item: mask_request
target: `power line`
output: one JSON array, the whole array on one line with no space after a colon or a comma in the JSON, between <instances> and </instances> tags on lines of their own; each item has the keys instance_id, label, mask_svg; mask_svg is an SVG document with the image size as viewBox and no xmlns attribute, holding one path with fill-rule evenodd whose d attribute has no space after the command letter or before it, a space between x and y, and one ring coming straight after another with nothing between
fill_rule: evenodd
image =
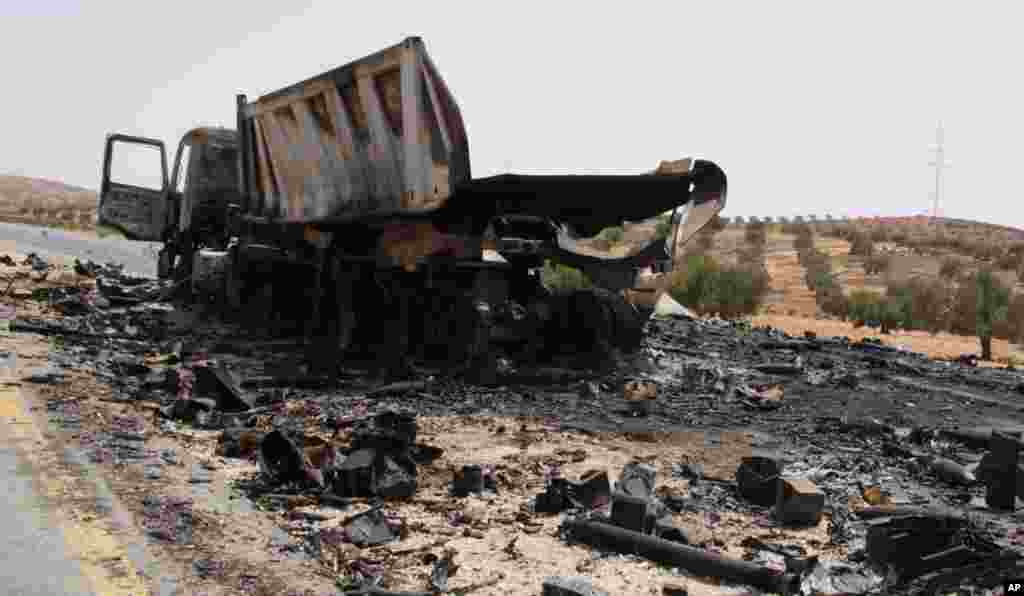
<instances>
[{"instance_id":1,"label":"power line","mask_svg":"<svg viewBox=\"0 0 1024 596\"><path fill-rule=\"evenodd\" d=\"M930 147L929 151L934 154L934 159L928 164L935 169L935 188L933 196L933 206L932 217L937 219L939 216L939 209L942 186L942 173L944 169L951 167L951 163L945 160L944 139L944 130L941 121L937 124L936 137L936 143Z\"/></svg>"}]
</instances>

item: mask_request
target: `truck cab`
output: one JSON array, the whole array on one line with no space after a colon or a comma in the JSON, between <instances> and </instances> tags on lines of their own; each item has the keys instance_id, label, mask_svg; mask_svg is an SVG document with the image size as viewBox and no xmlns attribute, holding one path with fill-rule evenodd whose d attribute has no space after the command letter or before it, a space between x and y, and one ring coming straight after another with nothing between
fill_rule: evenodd
<instances>
[{"instance_id":1,"label":"truck cab","mask_svg":"<svg viewBox=\"0 0 1024 596\"><path fill-rule=\"evenodd\" d=\"M224 249L228 240L227 212L228 204L237 200L238 170L238 144L236 131L222 128L200 127L189 131L180 140L169 177L164 143L156 139L120 134L109 135L106 141L99 207L98 224L118 230L130 239L163 243L158 262L158 275L162 278L187 276L191 271L193 251L202 248ZM124 177L117 176L121 172L127 172Z\"/></svg>"}]
</instances>

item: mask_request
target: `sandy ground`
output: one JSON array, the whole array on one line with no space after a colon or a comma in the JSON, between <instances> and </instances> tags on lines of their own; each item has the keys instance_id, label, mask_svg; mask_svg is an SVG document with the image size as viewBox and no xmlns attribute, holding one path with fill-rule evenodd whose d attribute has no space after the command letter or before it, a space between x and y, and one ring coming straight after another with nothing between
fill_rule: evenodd
<instances>
[{"instance_id":1,"label":"sandy ground","mask_svg":"<svg viewBox=\"0 0 1024 596\"><path fill-rule=\"evenodd\" d=\"M879 337L886 345L897 346L904 346L911 351L924 353L934 358L944 359L953 358L966 353L980 353L980 345L977 338L954 335L942 331L934 336L924 331L911 331L897 330L888 335L879 335L878 330L865 327L857 329L851 323L835 320L817 320L799 317L766 314L751 317L753 325L769 325L795 335L802 335L804 331L812 331L821 336L847 336L853 341L868 337ZM993 363L980 363L986 366L1004 366L1011 355L1024 361L1024 354L1020 347L1005 340L992 339Z\"/></svg>"},{"instance_id":2,"label":"sandy ground","mask_svg":"<svg viewBox=\"0 0 1024 596\"><path fill-rule=\"evenodd\" d=\"M708 476L730 480L741 458L750 453L751 437L743 433L723 434L720 444L709 446L703 432L588 435L550 431L545 420L478 416L419 418L419 442L444 449L443 457L420 471L420 487L415 498L386 506L404 519L408 535L398 543L369 549L344 548L322 560L302 559L279 549L271 540L297 530L287 511L272 512L246 506L234 487L235 480L254 477L258 468L253 461L222 458L215 453L219 432L162 424L154 417L153 404L144 402L110 403L111 392L85 368L68 375L68 383L33 386L34 407L45 410L44 402L75 402L83 424L75 431L52 431L52 444L75 445L108 428L120 417L136 420L147 435L146 449L174 449L179 464L164 466L160 479L146 477L142 463L95 463L90 466L116 496L132 520L134 541L141 533L144 497L155 495L192 498L193 544L173 545L146 538L148 576L124 555L109 555L110 565L121 568L120 574L148 580L155 594L157 585L173 585L172 594L331 594L336 580L345 577L348 564L356 558L381 560L389 571L385 578L392 589L423 590L432 567L429 556L453 550L459 571L451 578L450 587L484 595L534 596L547 575L586 575L612 594L661 594L664 584L686 585L690 594L736 593L712 580L676 576L648 560L620 557L596 558L589 546L567 546L557 534L560 517L529 513L527 501L542 490L544 466L558 463L565 477L576 478L588 469L606 470L614 483L623 465L633 460L649 463L657 467L659 491L684 496L689 482L671 477L673 463L701 462ZM699 544L714 544L730 557L743 555L742 540L752 535L770 543L800 544L826 557L846 555L827 548L827 518L811 529L762 528L752 514L726 513L711 521L702 514L677 514L673 520ZM453 471L470 462L497 466L500 490L495 495L455 499L446 494ZM119 534L110 528L94 499L68 501L63 507L75 523L99 524L115 543ZM53 339L17 333L24 366L43 366ZM328 518L318 526L334 527L367 506L358 504L348 511L304 507L299 498L290 504L297 510L321 513ZM18 299L19 316L51 318L59 316L42 303ZM222 571L206 580L196 576L193 563L213 559ZM198 486L190 481L195 464L208 467L211 481ZM35 287L34 279L20 267L8 270L21 287ZM90 281L66 271L52 278L63 284L92 285ZM317 421L310 419L310 434L326 439ZM66 495L83 494L84 488L66 487ZM457 513L464 520L456 526L451 520ZM290 405L291 411L302 409L302 402ZM622 396L606 395L615 404ZM283 543L298 544L295 536ZM335 439L346 444L345 434Z\"/></svg>"},{"instance_id":3,"label":"sandy ground","mask_svg":"<svg viewBox=\"0 0 1024 596\"><path fill-rule=\"evenodd\" d=\"M597 586L614 594L660 594L665 583L682 584L694 595L736 593L712 580L675 576L648 561L620 557L596 558L588 547L566 545L557 535L558 516L535 515L526 509L528 500L542 489L544 466L559 464L565 477L573 478L590 469L606 470L614 482L625 462L640 461L656 466L660 490L682 495L688 491L688 481L671 478L673 463L702 462L709 476L731 479L740 459L750 453L750 435L723 433L721 446L708 447L703 433L589 435L555 432L542 420L480 416L419 418L419 442L444 449L443 457L420 470L420 487L414 499L387 505L404 520L408 534L398 543L362 550L344 547L320 560L302 560L272 545L271 536L299 531L287 512L249 509L233 487L236 480L252 477L258 470L252 461L222 458L215 453L218 433L159 423L153 415L152 402L114 403L103 401L111 392L83 370L71 375L69 384L40 386L38 400L74 400L81 406L82 430L56 439L71 442L108 428L117 415L137 419L148 435L147 449L175 449L181 463L167 466L159 480L146 477L141 463L95 465L138 525L144 496L152 495L192 497L196 536L192 545L149 544L152 560L158 562L162 575L177 575L175 594L274 594L331 593L336 580L344 578L349 563L358 558L381 560L389 571L386 576L390 589L423 590L432 567L430 560L451 549L459 569L449 583L454 590L472 588L472 594L534 596L546 575L589 575ZM696 514L675 515L674 522L688 531L694 543L714 544L729 556L744 554L742 540L752 536L771 543L798 544L826 558L842 558L847 553L827 547L827 516L816 528L800 529L764 528L753 515L725 512L718 521ZM455 469L469 463L496 465L499 479L498 494L488 497L450 498L446 489ZM884 342L935 355L953 356L977 350L976 340L941 334L935 337L915 332L881 336ZM772 325L797 336L809 328L820 335L845 335L855 339L875 335L870 329L856 330L846 323L767 314L753 319L755 325ZM337 526L366 505L346 511L314 508L295 498L290 508L326 515L319 527ZM220 574L205 580L194 575L194 561L211 559L223 566ZM19 314L31 316L57 316L43 304L18 299ZM208 467L211 481L198 488L191 480L191 468L198 464ZM23 288L36 283L23 267L6 270ZM66 271L51 279L61 284L92 284ZM33 336L36 364L50 344L47 338ZM308 420L308 434L328 441L318 421ZM1009 352L1006 343L995 340L992 348L998 360ZM72 515L95 520L99 514L84 506ZM289 411L298 413L303 403L292 403ZM610 406L622 396L606 395ZM464 520L457 525L450 520L458 514ZM347 444L346 434L332 439ZM257 427L268 428L269 418Z\"/></svg>"}]
</instances>

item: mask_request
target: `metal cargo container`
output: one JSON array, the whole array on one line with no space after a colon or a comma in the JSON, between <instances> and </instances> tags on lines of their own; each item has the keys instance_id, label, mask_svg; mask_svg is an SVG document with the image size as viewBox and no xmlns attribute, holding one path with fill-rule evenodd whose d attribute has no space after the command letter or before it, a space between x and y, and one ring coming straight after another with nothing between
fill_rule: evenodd
<instances>
[{"instance_id":1,"label":"metal cargo container","mask_svg":"<svg viewBox=\"0 0 1024 596\"><path fill-rule=\"evenodd\" d=\"M292 222L318 222L332 217L357 218L370 215L423 213L441 206L457 186L471 179L466 133L458 107L419 38L412 37L392 47L248 103L240 96L238 125L244 145L242 214Z\"/></svg>"}]
</instances>

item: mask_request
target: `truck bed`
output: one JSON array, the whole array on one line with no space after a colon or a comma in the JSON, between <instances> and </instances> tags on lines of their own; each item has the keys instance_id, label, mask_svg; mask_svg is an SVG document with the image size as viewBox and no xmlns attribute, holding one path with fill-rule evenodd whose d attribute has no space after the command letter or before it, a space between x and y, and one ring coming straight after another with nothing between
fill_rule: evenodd
<instances>
[{"instance_id":1,"label":"truck bed","mask_svg":"<svg viewBox=\"0 0 1024 596\"><path fill-rule=\"evenodd\" d=\"M250 103L239 97L238 125L242 135L244 181L242 214L292 222L317 222L333 217L424 213L442 206L456 186L470 179L467 139L459 109L419 38L413 37L387 49L262 97Z\"/></svg>"}]
</instances>

